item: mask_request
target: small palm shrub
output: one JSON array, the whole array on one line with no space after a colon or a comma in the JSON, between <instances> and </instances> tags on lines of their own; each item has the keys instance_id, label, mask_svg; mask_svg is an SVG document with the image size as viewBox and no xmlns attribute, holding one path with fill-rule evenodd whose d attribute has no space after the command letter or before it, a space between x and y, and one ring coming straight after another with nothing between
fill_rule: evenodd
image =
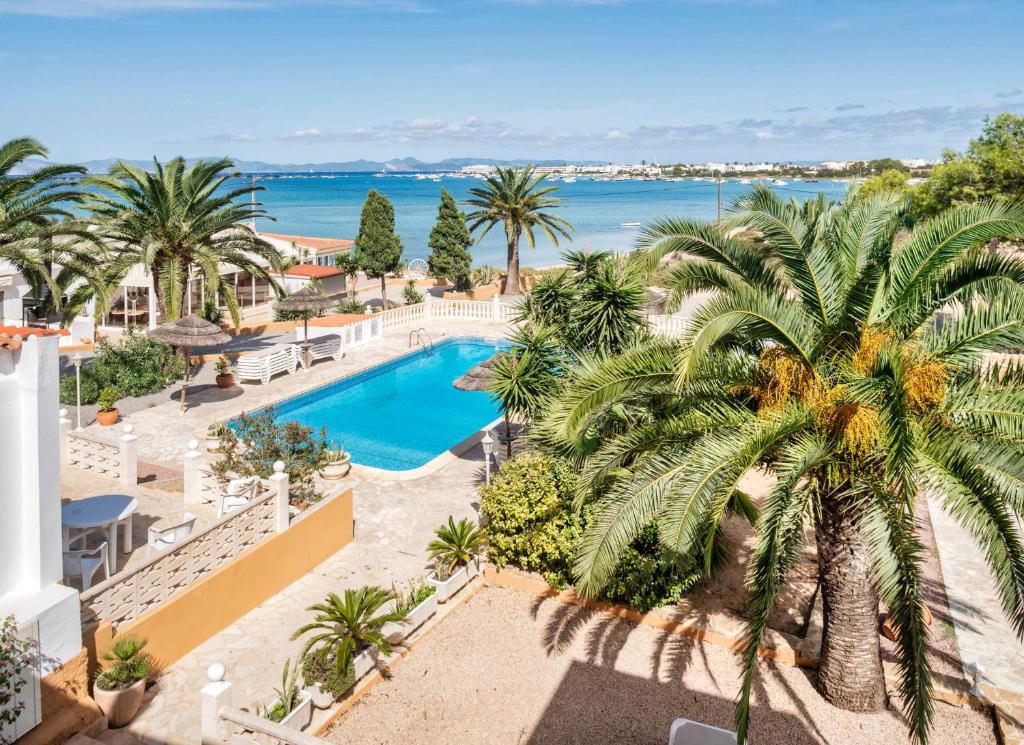
<instances>
[{"instance_id":1,"label":"small palm shrub","mask_svg":"<svg viewBox=\"0 0 1024 745\"><path fill-rule=\"evenodd\" d=\"M366 304L355 299L350 299L339 304L337 311L343 314L365 314Z\"/></svg>"},{"instance_id":2,"label":"small palm shrub","mask_svg":"<svg viewBox=\"0 0 1024 745\"><path fill-rule=\"evenodd\" d=\"M141 637L126 634L117 636L113 641L111 648L102 655L102 659L110 664L98 673L95 679L95 685L104 690L122 690L130 687L139 681L148 678L153 670L154 662L151 656L143 651L149 641Z\"/></svg>"},{"instance_id":3,"label":"small palm shrub","mask_svg":"<svg viewBox=\"0 0 1024 745\"><path fill-rule=\"evenodd\" d=\"M438 579L445 580L460 568L467 565L473 557L479 553L486 541L486 532L465 518L456 523L451 515L448 521L436 530L437 537L428 544L428 549Z\"/></svg>"},{"instance_id":4,"label":"small palm shrub","mask_svg":"<svg viewBox=\"0 0 1024 745\"><path fill-rule=\"evenodd\" d=\"M277 697L273 705L269 708L262 708L259 713L265 718L276 723L280 722L296 709L300 701L300 689L298 683L299 665L292 666L292 659L287 659L282 670L281 687L273 689Z\"/></svg>"},{"instance_id":5,"label":"small palm shrub","mask_svg":"<svg viewBox=\"0 0 1024 745\"><path fill-rule=\"evenodd\" d=\"M414 280L409 280L403 289L403 298L406 303L411 305L421 303L424 301L424 294L418 291Z\"/></svg>"},{"instance_id":6,"label":"small palm shrub","mask_svg":"<svg viewBox=\"0 0 1024 745\"><path fill-rule=\"evenodd\" d=\"M374 648L382 654L390 654L391 647L381 629L388 623L405 623L407 613L393 604L388 611L383 607L396 600L395 593L377 586L363 586L356 589L345 590L342 597L332 592L322 602L306 609L315 613L313 621L302 626L293 633L292 640L307 636L301 655L304 659L312 655L317 659L309 664L311 672L318 672L333 668L336 675L329 681L321 679L321 685L325 687L328 682L333 685L344 679L355 657L366 649Z\"/></svg>"}]
</instances>

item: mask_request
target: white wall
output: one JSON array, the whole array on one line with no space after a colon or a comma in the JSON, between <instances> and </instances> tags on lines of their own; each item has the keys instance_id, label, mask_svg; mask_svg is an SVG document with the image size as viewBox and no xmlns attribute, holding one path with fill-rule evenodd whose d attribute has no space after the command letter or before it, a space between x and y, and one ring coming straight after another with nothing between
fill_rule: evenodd
<instances>
[{"instance_id":1,"label":"white wall","mask_svg":"<svg viewBox=\"0 0 1024 745\"><path fill-rule=\"evenodd\" d=\"M5 269L6 265L0 262L0 290L3 294L3 301L0 310L0 325L11 325L20 326L22 322L22 298L31 291L29 285L19 273L11 271L9 267Z\"/></svg>"}]
</instances>

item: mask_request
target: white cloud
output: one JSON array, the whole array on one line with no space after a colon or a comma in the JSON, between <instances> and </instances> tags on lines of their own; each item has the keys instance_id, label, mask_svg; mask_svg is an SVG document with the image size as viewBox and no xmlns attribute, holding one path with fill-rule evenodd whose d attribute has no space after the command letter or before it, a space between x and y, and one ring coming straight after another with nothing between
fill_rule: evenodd
<instances>
[{"instance_id":1,"label":"white cloud","mask_svg":"<svg viewBox=\"0 0 1024 745\"><path fill-rule=\"evenodd\" d=\"M605 140L621 140L626 138L625 134L619 130L610 130L605 136Z\"/></svg>"},{"instance_id":2,"label":"white cloud","mask_svg":"<svg viewBox=\"0 0 1024 745\"><path fill-rule=\"evenodd\" d=\"M416 118L411 121L407 125L409 129L431 131L443 130L448 124L442 120L437 118Z\"/></svg>"},{"instance_id":3,"label":"white cloud","mask_svg":"<svg viewBox=\"0 0 1024 745\"><path fill-rule=\"evenodd\" d=\"M1008 98L1017 97L1024 93L1021 89L1017 88L1006 88L1002 89L995 93L995 97L1000 98Z\"/></svg>"},{"instance_id":4,"label":"white cloud","mask_svg":"<svg viewBox=\"0 0 1024 745\"><path fill-rule=\"evenodd\" d=\"M333 138L329 135L327 135L318 128L306 128L297 130L293 132L279 136L277 139L283 141L312 142L324 141Z\"/></svg>"},{"instance_id":5,"label":"white cloud","mask_svg":"<svg viewBox=\"0 0 1024 745\"><path fill-rule=\"evenodd\" d=\"M234 134L220 134L211 136L205 139L212 142L241 143L248 143L255 142L259 139L251 134L243 133L236 133Z\"/></svg>"}]
</instances>

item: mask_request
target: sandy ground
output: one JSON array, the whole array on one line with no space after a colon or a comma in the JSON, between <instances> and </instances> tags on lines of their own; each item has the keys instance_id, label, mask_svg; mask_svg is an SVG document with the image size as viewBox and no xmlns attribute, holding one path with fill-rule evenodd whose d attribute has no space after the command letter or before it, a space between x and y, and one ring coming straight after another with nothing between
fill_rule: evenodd
<instances>
[{"instance_id":1,"label":"sandy ground","mask_svg":"<svg viewBox=\"0 0 1024 745\"><path fill-rule=\"evenodd\" d=\"M738 683L737 659L729 651L551 600L541 600L509 589L492 587L483 590L424 639L395 669L392 677L374 688L326 734L332 742L371 745L388 743L526 745L577 743L591 745L664 744L672 720L680 716L730 729ZM896 713L855 714L838 710L825 703L813 688L813 674L796 668L765 663L757 680L751 742L757 745L908 743L905 727ZM932 744L995 744L992 722L986 714L936 703Z\"/></svg>"}]
</instances>

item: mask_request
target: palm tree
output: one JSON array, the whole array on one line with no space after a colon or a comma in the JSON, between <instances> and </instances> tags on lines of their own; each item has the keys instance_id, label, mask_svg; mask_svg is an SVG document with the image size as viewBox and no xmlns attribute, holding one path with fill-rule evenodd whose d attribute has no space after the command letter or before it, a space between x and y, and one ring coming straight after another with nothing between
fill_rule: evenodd
<instances>
[{"instance_id":1,"label":"palm tree","mask_svg":"<svg viewBox=\"0 0 1024 745\"><path fill-rule=\"evenodd\" d=\"M825 614L817 687L828 701L848 710L878 710L886 700L876 621L880 595L897 630L903 704L913 739L925 743L931 718L930 677L923 610L922 544L914 521L921 491L934 497L980 543L997 582L1004 610L1017 633L1024 636L1024 542L1014 518L1024 511L1024 365L995 364L989 353L1024 346L1024 260L986 250L991 237L1024 238L1024 205L991 202L959 207L903 232L904 201L892 193L831 205L823 200L785 204L764 187L738 201L726 226L679 219L659 220L645 229L644 242L655 260L672 253L684 258L674 271L677 300L697 290L716 290L679 342L655 340L580 372L547 414L542 432L582 465L582 481L597 494L594 518L581 542L576 566L579 590L593 596L609 577L623 548L654 519L663 545L683 556L708 545L709 530L718 526L742 476L761 467L774 475L775 485L762 505L750 569L744 671L736 724L741 742L748 731L750 689L770 609L803 545L805 524L813 527ZM608 429L607 420L625 411L637 424ZM940 308L950 312L943 323L934 322ZM749 238L736 234L736 226L747 226Z\"/></svg>"},{"instance_id":2,"label":"palm tree","mask_svg":"<svg viewBox=\"0 0 1024 745\"><path fill-rule=\"evenodd\" d=\"M261 188L245 185L234 188L225 187L233 165L230 159L196 161L190 168L180 156L164 164L155 160L152 173L119 160L106 175L89 178L86 183L97 188L87 203L98 234L110 243L112 255L102 268L108 291L101 301L107 299L134 266L140 265L153 276L159 307L167 321L181 318L191 276L200 277L208 297L223 296L236 327L241 321L233 285L219 271L224 264L263 279L280 292L268 268L280 271L283 259L278 250L258 236L247 223L266 214L260 206L249 204L250 195ZM73 294L69 312L76 312L86 301L99 295L93 288L84 287Z\"/></svg>"},{"instance_id":3,"label":"palm tree","mask_svg":"<svg viewBox=\"0 0 1024 745\"><path fill-rule=\"evenodd\" d=\"M492 368L492 377L489 390L497 401L504 418L507 456L512 458L511 418L516 415L532 419L541 411L546 401L557 390L559 379L560 356L555 340L555 328L525 324L518 327L512 332L510 351L499 355Z\"/></svg>"},{"instance_id":4,"label":"palm tree","mask_svg":"<svg viewBox=\"0 0 1024 745\"><path fill-rule=\"evenodd\" d=\"M544 184L546 175L535 175L532 165L522 169L498 168L495 174L486 179L484 188L470 188L471 197L466 203L478 208L466 216L471 233L482 227L478 242L498 223L503 224L507 241L507 275L505 294L519 296L519 246L521 237L525 235L530 246L535 247L534 228L538 227L545 233L554 245L558 246L558 235L568 238L573 227L562 218L547 211L562 204L562 198L551 196L559 186Z\"/></svg>"},{"instance_id":5,"label":"palm tree","mask_svg":"<svg viewBox=\"0 0 1024 745\"><path fill-rule=\"evenodd\" d=\"M60 236L73 237L85 232L68 209L82 200L78 177L86 171L82 167L66 165L45 165L26 175L15 175L14 171L30 158L47 158L49 153L42 144L31 138L17 138L0 145L0 261L10 264L22 274L38 295L46 288L59 300L57 284L52 277L51 267L56 261L71 265L78 257L78 251L70 245L60 243Z\"/></svg>"},{"instance_id":6,"label":"palm tree","mask_svg":"<svg viewBox=\"0 0 1024 745\"><path fill-rule=\"evenodd\" d=\"M385 605L397 599L395 593L377 586L363 586L356 589L345 590L342 598L335 593L329 593L324 602L310 606L307 610L316 613L313 621L297 629L292 636L293 640L310 633L299 656L304 658L311 653L319 657L321 662L332 662L339 673L345 671L355 656L364 649L371 647L386 655L392 650L382 629L388 623L406 623L407 612L397 607L382 611Z\"/></svg>"}]
</instances>

